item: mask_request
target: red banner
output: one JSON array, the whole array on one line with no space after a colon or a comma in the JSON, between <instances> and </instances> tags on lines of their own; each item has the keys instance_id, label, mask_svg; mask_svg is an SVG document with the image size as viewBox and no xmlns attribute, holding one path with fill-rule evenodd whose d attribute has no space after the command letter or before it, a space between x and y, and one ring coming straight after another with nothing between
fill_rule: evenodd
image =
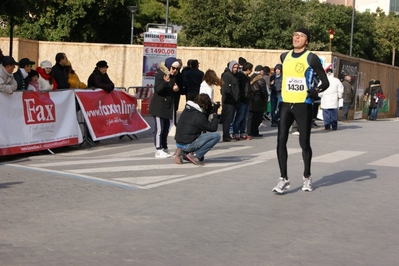
<instances>
[{"instance_id":1,"label":"red banner","mask_svg":"<svg viewBox=\"0 0 399 266\"><path fill-rule=\"evenodd\" d=\"M133 96L121 90L116 89L110 93L108 93L100 88L95 90L74 90L86 121L88 128L93 140L98 140L130 134L134 134L148 130L150 127L137 110L137 99Z\"/></svg>"}]
</instances>

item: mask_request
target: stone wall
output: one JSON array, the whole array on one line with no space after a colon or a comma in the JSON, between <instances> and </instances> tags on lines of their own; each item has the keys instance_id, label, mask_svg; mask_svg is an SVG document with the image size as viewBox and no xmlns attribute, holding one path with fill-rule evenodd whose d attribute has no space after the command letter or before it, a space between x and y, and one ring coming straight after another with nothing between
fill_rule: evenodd
<instances>
[{"instance_id":1,"label":"stone wall","mask_svg":"<svg viewBox=\"0 0 399 266\"><path fill-rule=\"evenodd\" d=\"M13 55L17 62L20 58L27 57L36 62L36 67L44 60L49 60L54 63L55 61L55 55L59 52L65 52L74 69L82 81L86 83L89 76L99 60L106 60L109 66L108 73L116 86L120 87L141 86L142 74L143 45L77 43L37 41L22 39L14 39L13 46ZM198 59L200 63L200 69L205 72L208 69L214 69L219 75L223 72L228 62L232 60L238 60L239 57L244 57L255 66L259 64L273 67L280 62L280 54L285 51L279 50L220 48L184 47L178 47L177 52L178 58L181 58L184 64L190 59ZM394 116L396 111L396 88L399 87L397 79L399 75L399 68L388 65L330 52L315 52L327 63L332 63L333 57L337 57L338 61L342 59L359 62L359 71L365 73L365 84L367 84L369 79L379 79L386 94L390 96L390 106L388 112L379 114L379 117L383 117ZM9 45L9 38L0 38L0 47L5 55L8 55ZM215 100L220 100L219 88L215 90ZM179 110L183 109L184 101L181 100Z\"/></svg>"}]
</instances>

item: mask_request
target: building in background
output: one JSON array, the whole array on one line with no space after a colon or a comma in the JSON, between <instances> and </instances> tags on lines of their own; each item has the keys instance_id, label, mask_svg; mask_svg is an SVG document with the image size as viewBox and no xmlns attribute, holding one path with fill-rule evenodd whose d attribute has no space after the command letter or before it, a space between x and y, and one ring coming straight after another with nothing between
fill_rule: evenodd
<instances>
[{"instance_id":1,"label":"building in background","mask_svg":"<svg viewBox=\"0 0 399 266\"><path fill-rule=\"evenodd\" d=\"M399 13L399 0L355 0L355 7L357 11L362 12L367 12L372 13L376 12L377 8L378 8L382 9L385 13L394 12ZM337 4L348 6L352 6L354 1L352 0L321 0L320 2L326 3Z\"/></svg>"}]
</instances>

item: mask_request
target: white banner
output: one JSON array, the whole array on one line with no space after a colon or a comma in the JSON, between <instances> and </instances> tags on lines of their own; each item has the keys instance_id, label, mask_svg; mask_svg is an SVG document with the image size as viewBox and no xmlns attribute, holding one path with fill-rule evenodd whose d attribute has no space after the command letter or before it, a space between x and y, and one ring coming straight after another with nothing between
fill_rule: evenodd
<instances>
[{"instance_id":1,"label":"white banner","mask_svg":"<svg viewBox=\"0 0 399 266\"><path fill-rule=\"evenodd\" d=\"M44 92L26 91L9 94L0 93L0 155L7 155L31 152L78 144L83 141L82 134L76 118L75 97L73 89L64 91Z\"/></svg>"}]
</instances>

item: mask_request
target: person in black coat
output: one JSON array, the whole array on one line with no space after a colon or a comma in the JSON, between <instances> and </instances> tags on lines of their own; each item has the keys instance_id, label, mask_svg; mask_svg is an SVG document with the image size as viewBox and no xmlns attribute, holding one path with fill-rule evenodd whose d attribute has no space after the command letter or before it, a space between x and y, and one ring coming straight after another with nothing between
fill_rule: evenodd
<instances>
[{"instance_id":1,"label":"person in black coat","mask_svg":"<svg viewBox=\"0 0 399 266\"><path fill-rule=\"evenodd\" d=\"M155 76L154 90L154 94L149 107L149 112L154 118L155 125L154 134L154 145L156 149L155 158L167 158L171 156L168 152L167 138L169 133L170 121L173 117L174 101L174 94L180 90L176 82L176 76L180 67L180 64L175 57L170 57L165 60L165 62L161 62Z\"/></svg>"},{"instance_id":2,"label":"person in black coat","mask_svg":"<svg viewBox=\"0 0 399 266\"><path fill-rule=\"evenodd\" d=\"M193 101L187 101L185 108L181 115L177 125L175 138L177 149L175 155L175 163L180 164L186 159L197 165L203 165L204 155L215 145L220 141L221 137L217 131L218 127L218 118L217 111L220 105L213 105L208 94L202 93L197 96ZM210 122L208 119L209 114L212 114L212 119Z\"/></svg>"},{"instance_id":3,"label":"person in black coat","mask_svg":"<svg viewBox=\"0 0 399 266\"><path fill-rule=\"evenodd\" d=\"M109 77L107 73L108 66L106 61L102 60L98 62L97 61L96 67L88 79L88 87L91 88L100 88L108 92L109 93L113 91L115 87L114 84Z\"/></svg>"},{"instance_id":4,"label":"person in black coat","mask_svg":"<svg viewBox=\"0 0 399 266\"><path fill-rule=\"evenodd\" d=\"M17 82L17 90L26 90L28 86L29 82L29 78L28 76L31 70L32 70L32 66L36 63L27 58L22 58L19 62L19 69L13 74L14 78Z\"/></svg>"},{"instance_id":5,"label":"person in black coat","mask_svg":"<svg viewBox=\"0 0 399 266\"><path fill-rule=\"evenodd\" d=\"M230 124L233 122L234 116L240 100L240 92L239 83L237 79L237 75L239 64L235 61L230 61L225 71L222 75L222 79L224 83L221 89L222 99L222 109L223 131L223 142L232 142L237 141L231 137L229 132L230 128Z\"/></svg>"},{"instance_id":6,"label":"person in black coat","mask_svg":"<svg viewBox=\"0 0 399 266\"><path fill-rule=\"evenodd\" d=\"M247 134L253 137L263 137L259 132L259 125L262 123L263 113L266 107L268 100L268 94L266 82L263 78L259 73L260 72L255 71L255 72L250 78L250 93L249 112L247 126ZM259 68L255 68L258 70Z\"/></svg>"},{"instance_id":7,"label":"person in black coat","mask_svg":"<svg viewBox=\"0 0 399 266\"><path fill-rule=\"evenodd\" d=\"M68 59L65 53L57 53L56 58L56 63L52 68L52 72L51 70L52 75L56 81L57 87L57 89L68 89L70 88L70 84L68 82L68 75L66 70L66 66L68 61Z\"/></svg>"},{"instance_id":8,"label":"person in black coat","mask_svg":"<svg viewBox=\"0 0 399 266\"><path fill-rule=\"evenodd\" d=\"M200 86L203 80L204 75L203 71L199 70L199 64L198 60L194 59L192 60L191 61L191 69L186 72L185 75L184 84L186 91L187 89L187 94L186 99L189 100L194 100L195 97L199 94Z\"/></svg>"}]
</instances>

